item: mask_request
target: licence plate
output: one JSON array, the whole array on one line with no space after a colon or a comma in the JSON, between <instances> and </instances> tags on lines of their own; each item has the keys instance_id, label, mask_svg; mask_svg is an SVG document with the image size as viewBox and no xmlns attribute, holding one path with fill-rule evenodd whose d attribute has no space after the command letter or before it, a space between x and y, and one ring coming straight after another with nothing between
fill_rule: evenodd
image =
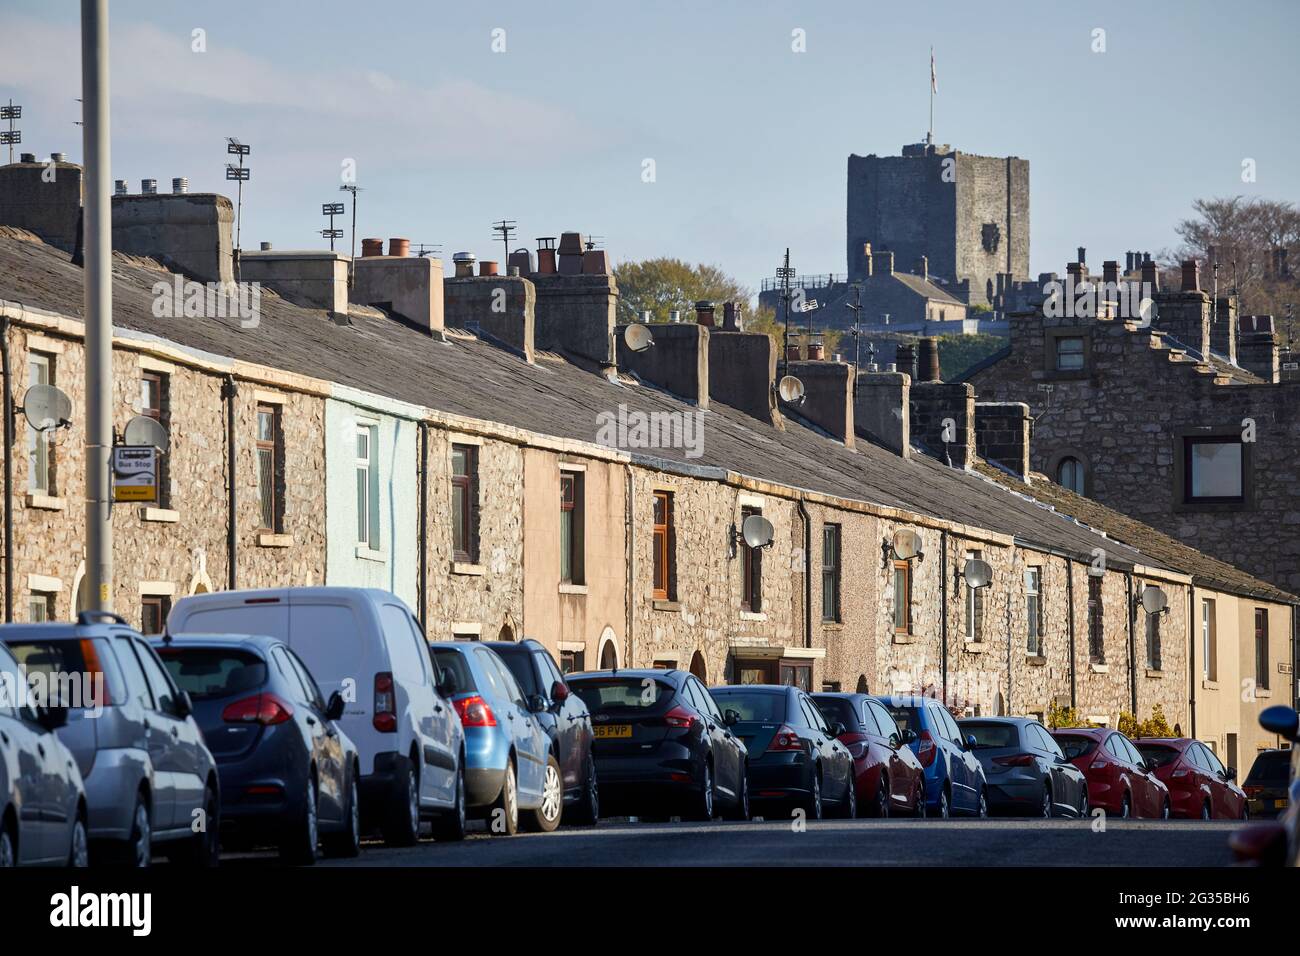
<instances>
[{"instance_id":1,"label":"licence plate","mask_svg":"<svg viewBox=\"0 0 1300 956\"><path fill-rule=\"evenodd\" d=\"M1284 809L1288 807L1289 803L1288 799L1282 798L1284 799L1274 799L1274 805L1275 809Z\"/></svg>"},{"instance_id":2,"label":"licence plate","mask_svg":"<svg viewBox=\"0 0 1300 956\"><path fill-rule=\"evenodd\" d=\"M613 724L611 725L594 725L593 730L594 738L629 738L633 735L631 725L625 724Z\"/></svg>"}]
</instances>

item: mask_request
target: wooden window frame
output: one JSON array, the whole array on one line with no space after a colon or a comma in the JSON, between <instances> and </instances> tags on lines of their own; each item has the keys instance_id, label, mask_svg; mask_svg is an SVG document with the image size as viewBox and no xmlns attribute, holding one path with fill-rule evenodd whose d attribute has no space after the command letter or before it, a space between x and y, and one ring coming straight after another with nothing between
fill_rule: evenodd
<instances>
[{"instance_id":1,"label":"wooden window frame","mask_svg":"<svg viewBox=\"0 0 1300 956\"><path fill-rule=\"evenodd\" d=\"M27 428L28 438L26 454L28 469L28 491L34 494L49 496L57 496L55 456L55 446L50 440L49 431L38 431L28 423ZM28 385L47 384L52 386L56 384L56 355L32 349L28 354L27 367ZM32 382L33 365L44 369L43 382ZM37 456L43 457L43 474L37 482Z\"/></svg>"},{"instance_id":2,"label":"wooden window frame","mask_svg":"<svg viewBox=\"0 0 1300 956\"><path fill-rule=\"evenodd\" d=\"M1089 662L1105 665L1103 577L1099 575L1089 575L1088 616Z\"/></svg>"},{"instance_id":3,"label":"wooden window frame","mask_svg":"<svg viewBox=\"0 0 1300 956\"><path fill-rule=\"evenodd\" d=\"M653 528L652 543L656 560L652 562L652 583L653 599L667 601L675 600L676 588L674 505L674 494L668 491L654 491L652 502L652 514ZM663 511L663 521L658 518L661 503Z\"/></svg>"},{"instance_id":4,"label":"wooden window frame","mask_svg":"<svg viewBox=\"0 0 1300 956\"><path fill-rule=\"evenodd\" d=\"M166 373L142 369L140 377L142 387L141 404L141 415L154 419L170 436L170 424L169 377ZM156 457L156 501L159 508L169 508L168 454L159 453ZM157 399L157 406L147 406L144 401L143 386L147 383L152 383Z\"/></svg>"},{"instance_id":5,"label":"wooden window frame","mask_svg":"<svg viewBox=\"0 0 1300 956\"><path fill-rule=\"evenodd\" d=\"M580 471L560 469L560 499L561 543L560 577L561 583L572 585L583 585L585 581L585 502L584 473ZM569 538L569 567L566 574L563 553L563 525L566 521L570 523ZM566 485L569 491L566 495Z\"/></svg>"},{"instance_id":6,"label":"wooden window frame","mask_svg":"<svg viewBox=\"0 0 1300 956\"><path fill-rule=\"evenodd\" d=\"M1043 569L1041 565L1026 566L1024 579L1025 589L1027 636L1030 645L1027 649L1032 656L1044 657L1044 635L1043 630L1044 620L1043 597ZM1034 582L1031 590L1030 584L1031 576Z\"/></svg>"},{"instance_id":7,"label":"wooden window frame","mask_svg":"<svg viewBox=\"0 0 1300 956\"><path fill-rule=\"evenodd\" d=\"M143 595L140 600L141 614L141 634L146 637L152 636L150 632L146 631L146 609L152 607L157 609L158 618L160 630L153 634L162 634L166 628L167 616L170 610L171 598L165 595Z\"/></svg>"},{"instance_id":8,"label":"wooden window frame","mask_svg":"<svg viewBox=\"0 0 1300 956\"><path fill-rule=\"evenodd\" d=\"M283 530L283 466L284 449L283 444L282 411L280 405L259 401L256 406L256 440L258 496L259 511L258 520L258 531L280 534ZM268 450L271 455L271 489L270 500L272 512L270 524L265 521L266 515L263 507L261 453ZM268 441L261 438L260 422L263 414L269 414L271 419L272 438Z\"/></svg>"},{"instance_id":9,"label":"wooden window frame","mask_svg":"<svg viewBox=\"0 0 1300 956\"><path fill-rule=\"evenodd\" d=\"M460 512L464 540L457 543L453 529L453 550L454 560L467 563L477 563L479 555L478 526L478 467L478 445L452 443L452 508ZM454 462L458 452L462 453L465 464L464 474L456 474Z\"/></svg>"},{"instance_id":10,"label":"wooden window frame","mask_svg":"<svg viewBox=\"0 0 1300 956\"><path fill-rule=\"evenodd\" d=\"M1269 621L1267 608L1255 607L1254 612L1254 633L1255 685L1258 690L1270 690L1269 671L1270 657L1268 644L1269 640Z\"/></svg>"},{"instance_id":11,"label":"wooden window frame","mask_svg":"<svg viewBox=\"0 0 1300 956\"><path fill-rule=\"evenodd\" d=\"M762 549L749 547L742 539L741 543L742 561L742 583L741 606L742 611L757 614L762 613ZM740 527L750 515L762 515L762 510L755 506L746 506L741 509Z\"/></svg>"},{"instance_id":12,"label":"wooden window frame","mask_svg":"<svg viewBox=\"0 0 1300 956\"><path fill-rule=\"evenodd\" d=\"M824 523L823 527L822 546L822 623L840 623L842 619L841 589L842 551L842 525L835 523ZM832 553L828 562L827 556L828 545ZM828 617L828 602L830 613Z\"/></svg>"},{"instance_id":13,"label":"wooden window frame","mask_svg":"<svg viewBox=\"0 0 1300 956\"><path fill-rule=\"evenodd\" d=\"M912 635L914 624L912 610L912 584L911 565L909 561L900 559L893 561L893 584L895 591L893 611L891 615L894 627L894 633L898 635ZM900 570L903 574L903 610L905 620L900 624L897 614L897 607L898 601L897 590Z\"/></svg>"}]
</instances>

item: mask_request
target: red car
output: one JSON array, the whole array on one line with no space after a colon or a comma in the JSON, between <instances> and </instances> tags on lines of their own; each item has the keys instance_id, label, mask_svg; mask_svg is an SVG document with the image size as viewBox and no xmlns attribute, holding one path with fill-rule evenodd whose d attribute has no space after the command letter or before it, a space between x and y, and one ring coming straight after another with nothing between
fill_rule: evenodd
<instances>
[{"instance_id":1,"label":"red car","mask_svg":"<svg viewBox=\"0 0 1300 956\"><path fill-rule=\"evenodd\" d=\"M1198 740L1185 738L1143 738L1136 741L1136 746L1149 764L1155 768L1156 775L1169 789L1172 802L1172 816L1180 818L1225 819L1242 820L1248 818L1248 799L1243 789L1235 782L1236 770L1224 766L1210 749Z\"/></svg>"},{"instance_id":2,"label":"red car","mask_svg":"<svg viewBox=\"0 0 1300 956\"><path fill-rule=\"evenodd\" d=\"M1172 807L1170 792L1133 743L1122 733L1106 728L1071 728L1053 731L1052 734L1067 756L1087 776L1090 807L1102 807L1106 812L1124 818L1169 818Z\"/></svg>"},{"instance_id":3,"label":"red car","mask_svg":"<svg viewBox=\"0 0 1300 956\"><path fill-rule=\"evenodd\" d=\"M924 816L926 811L924 768L908 744L914 739L914 732L900 730L891 714L879 701L861 693L818 693L811 696L828 724L835 729L843 728L836 738L852 753L858 805L864 812L883 818L900 811L915 816Z\"/></svg>"}]
</instances>

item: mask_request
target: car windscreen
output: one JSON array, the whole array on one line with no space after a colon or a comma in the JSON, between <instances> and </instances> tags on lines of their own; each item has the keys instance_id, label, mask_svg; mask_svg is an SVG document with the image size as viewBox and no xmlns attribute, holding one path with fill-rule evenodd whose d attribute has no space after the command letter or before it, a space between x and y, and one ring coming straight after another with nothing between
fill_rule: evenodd
<instances>
[{"instance_id":1,"label":"car windscreen","mask_svg":"<svg viewBox=\"0 0 1300 956\"><path fill-rule=\"evenodd\" d=\"M814 697L814 702L818 709L829 724L840 723L851 729L857 727L860 721L855 718L853 703L849 700L844 698L822 698ZM876 732L873 727L871 733Z\"/></svg>"},{"instance_id":2,"label":"car windscreen","mask_svg":"<svg viewBox=\"0 0 1300 956\"><path fill-rule=\"evenodd\" d=\"M1087 755L1096 747L1097 743L1096 739L1086 735L1074 734L1055 734L1054 738L1063 751L1066 757L1071 760Z\"/></svg>"},{"instance_id":3,"label":"car windscreen","mask_svg":"<svg viewBox=\"0 0 1300 956\"><path fill-rule=\"evenodd\" d=\"M742 688L718 688L711 691L720 709L736 711L741 722L784 722L787 718L787 694L783 691L768 691L746 690Z\"/></svg>"},{"instance_id":4,"label":"car windscreen","mask_svg":"<svg viewBox=\"0 0 1300 956\"><path fill-rule=\"evenodd\" d=\"M11 642L8 647L24 671L31 703L42 706L59 705L73 709L92 708L100 704L120 700L120 688L114 687L102 665L102 656L108 652L101 642L90 639L41 640L31 639Z\"/></svg>"},{"instance_id":5,"label":"car windscreen","mask_svg":"<svg viewBox=\"0 0 1300 956\"><path fill-rule=\"evenodd\" d=\"M250 651L232 648L183 647L174 645L155 648L177 687L187 692L193 700L218 699L260 689L267 681L267 668L264 660Z\"/></svg>"},{"instance_id":6,"label":"car windscreen","mask_svg":"<svg viewBox=\"0 0 1300 956\"><path fill-rule=\"evenodd\" d=\"M975 740L974 749L1017 748L1021 747L1019 729L1015 724L993 723L984 723L964 721L958 725L964 735L974 736Z\"/></svg>"},{"instance_id":7,"label":"car windscreen","mask_svg":"<svg viewBox=\"0 0 1300 956\"><path fill-rule=\"evenodd\" d=\"M1291 757L1291 751L1275 750L1277 751L1266 751L1258 755L1250 771L1243 784L1264 787L1286 787L1289 781L1289 768Z\"/></svg>"},{"instance_id":8,"label":"car windscreen","mask_svg":"<svg viewBox=\"0 0 1300 956\"><path fill-rule=\"evenodd\" d=\"M1135 744L1135 745L1147 764L1153 769L1157 769L1178 760L1179 752L1177 748L1171 746L1152 744Z\"/></svg>"},{"instance_id":9,"label":"car windscreen","mask_svg":"<svg viewBox=\"0 0 1300 956\"><path fill-rule=\"evenodd\" d=\"M570 679L569 687L586 705L593 716L603 714L630 714L659 709L673 697L675 690L668 682L647 677L600 677L583 679Z\"/></svg>"},{"instance_id":10,"label":"car windscreen","mask_svg":"<svg viewBox=\"0 0 1300 956\"><path fill-rule=\"evenodd\" d=\"M435 643L432 647L432 653L445 681L449 676L455 682L451 694L458 694L476 691L477 686L465 655L454 649L446 648L439 648Z\"/></svg>"}]
</instances>

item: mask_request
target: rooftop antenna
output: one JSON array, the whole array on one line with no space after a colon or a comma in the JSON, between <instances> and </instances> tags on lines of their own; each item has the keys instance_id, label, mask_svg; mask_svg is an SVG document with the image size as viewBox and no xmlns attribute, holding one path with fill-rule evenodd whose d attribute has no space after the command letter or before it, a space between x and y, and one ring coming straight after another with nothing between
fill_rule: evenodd
<instances>
[{"instance_id":1,"label":"rooftop antenna","mask_svg":"<svg viewBox=\"0 0 1300 956\"><path fill-rule=\"evenodd\" d=\"M251 170L244 165L244 157L251 153L251 146L242 143L236 138L228 137L227 153L238 157L237 164L227 163L225 177L229 181L234 181L238 182L237 191L236 227L235 247L233 252L236 280L239 276L240 239L242 210L242 184L250 179Z\"/></svg>"},{"instance_id":2,"label":"rooftop antenna","mask_svg":"<svg viewBox=\"0 0 1300 956\"><path fill-rule=\"evenodd\" d=\"M356 250L356 226L357 204L357 193L364 190L355 184L345 184L340 186L340 191L350 192L352 200L351 251L349 265L349 288L353 287L354 277L354 266Z\"/></svg>"},{"instance_id":3,"label":"rooftop antenna","mask_svg":"<svg viewBox=\"0 0 1300 956\"><path fill-rule=\"evenodd\" d=\"M335 250L335 240L343 236L343 230L334 227L334 217L338 215L344 215L346 205L342 202L322 203L322 215L329 217L329 228L320 231L322 236L329 239L331 252Z\"/></svg>"},{"instance_id":4,"label":"rooftop antenna","mask_svg":"<svg viewBox=\"0 0 1300 956\"><path fill-rule=\"evenodd\" d=\"M84 122L80 120L74 121L74 125L83 126ZM75 101L82 104L83 100L80 98L76 98Z\"/></svg>"},{"instance_id":5,"label":"rooftop antenna","mask_svg":"<svg viewBox=\"0 0 1300 956\"><path fill-rule=\"evenodd\" d=\"M9 128L7 131L0 131L0 144L8 144L8 163L13 164L13 145L21 142L21 131L14 128L14 121L22 116L22 105L15 105L11 98L7 105L0 106L0 120L7 120Z\"/></svg>"},{"instance_id":6,"label":"rooftop antenna","mask_svg":"<svg viewBox=\"0 0 1300 956\"><path fill-rule=\"evenodd\" d=\"M516 225L516 221L503 219L493 224L493 232L496 233L503 243L505 253L505 257L502 261L502 267L505 268L510 256L510 241L512 236L517 232Z\"/></svg>"},{"instance_id":7,"label":"rooftop antenna","mask_svg":"<svg viewBox=\"0 0 1300 956\"><path fill-rule=\"evenodd\" d=\"M585 251L591 251L597 248L598 243L606 237L587 235L585 242Z\"/></svg>"},{"instance_id":8,"label":"rooftop antenna","mask_svg":"<svg viewBox=\"0 0 1300 956\"><path fill-rule=\"evenodd\" d=\"M776 277L781 284L781 299L784 305L784 330L782 356L782 369L784 374L788 359L790 324L791 281L796 273L795 269L789 265L789 249L787 246L785 253L782 266L777 268Z\"/></svg>"},{"instance_id":9,"label":"rooftop antenna","mask_svg":"<svg viewBox=\"0 0 1300 956\"><path fill-rule=\"evenodd\" d=\"M936 66L933 46L932 45L930 60L930 89L929 112L929 129L927 135L927 144L932 146L934 141L933 135L934 98L937 93L937 79Z\"/></svg>"},{"instance_id":10,"label":"rooftop antenna","mask_svg":"<svg viewBox=\"0 0 1300 956\"><path fill-rule=\"evenodd\" d=\"M442 251L441 244L432 244L418 243L416 246L416 253L417 257L422 258L431 255L440 255Z\"/></svg>"}]
</instances>

